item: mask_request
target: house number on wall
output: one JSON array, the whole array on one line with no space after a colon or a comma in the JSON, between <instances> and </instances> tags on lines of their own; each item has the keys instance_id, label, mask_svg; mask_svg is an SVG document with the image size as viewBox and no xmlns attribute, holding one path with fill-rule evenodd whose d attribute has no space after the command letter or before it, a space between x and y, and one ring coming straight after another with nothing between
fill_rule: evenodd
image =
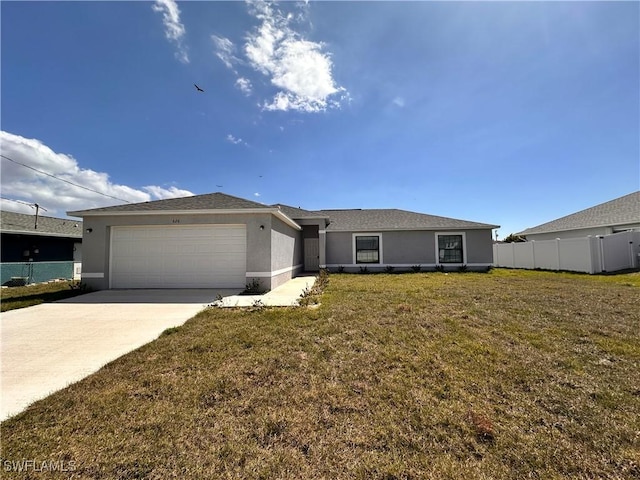
<instances>
[{"instance_id":1,"label":"house number on wall","mask_svg":"<svg viewBox=\"0 0 640 480\"><path fill-rule=\"evenodd\" d=\"M174 219L176 218L172 219L172 223L174 224L178 224L180 223L180 219Z\"/></svg>"}]
</instances>

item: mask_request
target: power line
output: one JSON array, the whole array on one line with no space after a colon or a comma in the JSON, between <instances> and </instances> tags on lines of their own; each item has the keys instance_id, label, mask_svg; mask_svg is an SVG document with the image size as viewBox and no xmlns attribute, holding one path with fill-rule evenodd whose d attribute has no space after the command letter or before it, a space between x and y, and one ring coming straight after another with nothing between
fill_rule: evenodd
<instances>
[{"instance_id":1,"label":"power line","mask_svg":"<svg viewBox=\"0 0 640 480\"><path fill-rule=\"evenodd\" d=\"M92 189L72 182L58 177L25 164L14 160L4 155L0 154L0 158L1 157L14 163L22 166L32 170L36 172L47 176L61 181L76 187L107 197L127 203L131 203L129 201L97 191Z\"/></svg>"},{"instance_id":2,"label":"power line","mask_svg":"<svg viewBox=\"0 0 640 480\"><path fill-rule=\"evenodd\" d=\"M48 211L47 209L36 203L31 203L19 200L12 199L5 197L0 196L0 199L30 206L31 208L35 208L37 207L41 210Z\"/></svg>"}]
</instances>

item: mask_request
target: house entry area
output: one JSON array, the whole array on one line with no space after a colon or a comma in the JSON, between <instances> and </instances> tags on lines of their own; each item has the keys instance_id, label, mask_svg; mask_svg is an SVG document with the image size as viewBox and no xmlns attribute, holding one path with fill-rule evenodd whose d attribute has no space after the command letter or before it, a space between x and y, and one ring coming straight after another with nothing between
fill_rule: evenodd
<instances>
[{"instance_id":1,"label":"house entry area","mask_svg":"<svg viewBox=\"0 0 640 480\"><path fill-rule=\"evenodd\" d=\"M308 225L303 227L303 243L304 265L304 270L307 272L315 272L319 271L319 259L320 255L319 240L319 226Z\"/></svg>"},{"instance_id":2,"label":"house entry area","mask_svg":"<svg viewBox=\"0 0 640 480\"><path fill-rule=\"evenodd\" d=\"M245 286L246 274L246 225L192 225L164 226L117 226L111 228L110 259L110 288L241 288Z\"/></svg>"}]
</instances>

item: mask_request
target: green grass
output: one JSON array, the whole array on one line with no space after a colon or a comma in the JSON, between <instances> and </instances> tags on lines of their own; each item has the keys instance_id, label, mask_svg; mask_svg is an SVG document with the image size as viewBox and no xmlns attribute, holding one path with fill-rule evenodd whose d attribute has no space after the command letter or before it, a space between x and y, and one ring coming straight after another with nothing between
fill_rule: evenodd
<instances>
[{"instance_id":1,"label":"green grass","mask_svg":"<svg viewBox=\"0 0 640 480\"><path fill-rule=\"evenodd\" d=\"M31 285L19 287L10 287L0 289L0 310L2 312L60 300L78 295L87 292L79 289L72 289L71 286L75 282L64 281L62 282L56 282Z\"/></svg>"},{"instance_id":2,"label":"green grass","mask_svg":"<svg viewBox=\"0 0 640 480\"><path fill-rule=\"evenodd\" d=\"M640 477L640 326L638 273L615 277L495 270L491 273L331 275L320 308L237 310L210 309L152 343L112 363L90 377L33 405L26 412L2 424L2 462L24 459L73 462L75 478L163 478L500 479L538 478L627 479ZM8 478L33 478L33 473L3 473ZM68 478L71 472L61 472L45 478Z\"/></svg>"}]
</instances>

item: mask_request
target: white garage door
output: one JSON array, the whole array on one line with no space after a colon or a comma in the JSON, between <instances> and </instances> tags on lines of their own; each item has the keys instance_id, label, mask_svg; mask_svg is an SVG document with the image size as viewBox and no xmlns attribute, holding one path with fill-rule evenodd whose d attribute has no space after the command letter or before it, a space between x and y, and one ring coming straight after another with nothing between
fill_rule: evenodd
<instances>
[{"instance_id":1,"label":"white garage door","mask_svg":"<svg viewBox=\"0 0 640 480\"><path fill-rule=\"evenodd\" d=\"M111 233L111 288L235 288L244 287L246 282L246 233L244 225L192 225L183 226L113 227Z\"/></svg>"}]
</instances>

